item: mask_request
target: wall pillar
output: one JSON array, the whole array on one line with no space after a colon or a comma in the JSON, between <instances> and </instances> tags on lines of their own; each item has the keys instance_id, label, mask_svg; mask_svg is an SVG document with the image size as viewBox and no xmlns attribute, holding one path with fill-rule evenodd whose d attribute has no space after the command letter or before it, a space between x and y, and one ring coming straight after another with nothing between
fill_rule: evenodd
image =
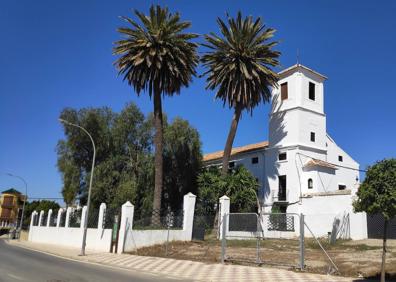
<instances>
[{"instance_id":1,"label":"wall pillar","mask_svg":"<svg viewBox=\"0 0 396 282\"><path fill-rule=\"evenodd\" d=\"M100 229L104 229L103 222L104 222L104 218L106 210L106 205L105 203L101 203L99 211L98 221L98 225L97 228Z\"/></svg>"},{"instance_id":2,"label":"wall pillar","mask_svg":"<svg viewBox=\"0 0 396 282\"><path fill-rule=\"evenodd\" d=\"M195 205L196 201L196 197L193 193L189 193L185 195L184 194L183 203L183 230L185 234L185 240L192 240L193 223L194 217Z\"/></svg>"},{"instance_id":3,"label":"wall pillar","mask_svg":"<svg viewBox=\"0 0 396 282\"><path fill-rule=\"evenodd\" d=\"M121 214L120 226L119 233L118 244L117 253L121 254L124 250L125 241L126 237L126 231L132 230L134 211L134 205L133 205L128 201L122 205Z\"/></svg>"},{"instance_id":4,"label":"wall pillar","mask_svg":"<svg viewBox=\"0 0 396 282\"><path fill-rule=\"evenodd\" d=\"M28 241L31 241L32 239L33 230L33 226L35 221L35 219L37 216L37 212L35 211L33 211L31 215L30 227L29 230Z\"/></svg>"},{"instance_id":5,"label":"wall pillar","mask_svg":"<svg viewBox=\"0 0 396 282\"><path fill-rule=\"evenodd\" d=\"M69 227L70 215L72 211L72 208L70 207L68 207L66 211L65 226L67 228Z\"/></svg>"},{"instance_id":6,"label":"wall pillar","mask_svg":"<svg viewBox=\"0 0 396 282\"><path fill-rule=\"evenodd\" d=\"M49 227L50 225L52 214L53 213L52 209L49 209L47 219L46 226Z\"/></svg>"},{"instance_id":7,"label":"wall pillar","mask_svg":"<svg viewBox=\"0 0 396 282\"><path fill-rule=\"evenodd\" d=\"M59 227L60 225L61 218L62 214L64 211L63 207L62 209L61 207L58 211L57 218L56 227Z\"/></svg>"},{"instance_id":8,"label":"wall pillar","mask_svg":"<svg viewBox=\"0 0 396 282\"><path fill-rule=\"evenodd\" d=\"M42 209L40 212L38 226L42 226L42 219L44 215L44 211Z\"/></svg>"},{"instance_id":9,"label":"wall pillar","mask_svg":"<svg viewBox=\"0 0 396 282\"><path fill-rule=\"evenodd\" d=\"M223 224L227 225L226 226L226 232L227 234L229 223L229 216L226 216L226 222L223 222L224 218L225 215L229 215L230 211L230 198L225 195L219 199L219 220L218 218L219 226L218 232L219 236L218 235L219 239L222 239L223 234Z\"/></svg>"}]
</instances>

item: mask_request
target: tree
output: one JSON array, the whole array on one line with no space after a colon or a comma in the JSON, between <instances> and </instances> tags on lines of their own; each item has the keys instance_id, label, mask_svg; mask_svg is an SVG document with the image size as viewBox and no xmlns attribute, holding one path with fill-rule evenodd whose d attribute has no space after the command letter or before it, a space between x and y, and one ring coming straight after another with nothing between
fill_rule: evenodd
<instances>
[{"instance_id":1,"label":"tree","mask_svg":"<svg viewBox=\"0 0 396 282\"><path fill-rule=\"evenodd\" d=\"M107 108L85 108L78 110L68 108L62 111L61 116L66 119L83 126L89 128L89 132L93 135L97 144L97 151L101 152L96 161L94 180L91 198L93 208L98 208L103 201L109 208L118 208L128 200L134 204L136 218L148 217L152 214L154 191L154 162L153 145L154 119L152 113L146 118L135 104L129 104L119 113L114 112ZM201 144L198 131L186 121L177 117L171 124L167 123L166 115L164 115L164 169L165 173L162 200L174 210L181 208L183 196L189 192L196 193L196 179L201 167ZM64 124L65 139L58 142L58 168L61 173L63 182L62 194L67 205L74 205L77 201L81 205L85 205L90 173L89 162L91 155L87 153L92 147L81 130L73 132L71 128ZM87 123L89 118L91 124Z\"/></svg>"},{"instance_id":2,"label":"tree","mask_svg":"<svg viewBox=\"0 0 396 282\"><path fill-rule=\"evenodd\" d=\"M237 129L243 110L247 110L252 114L253 109L262 102L269 102L271 95L271 88L277 85L278 75L269 68L279 65L278 59L280 52L271 50L278 42L267 42L273 37L275 30L271 28L266 28L260 17L255 20L250 16L243 19L239 11L236 19L228 17L228 27L222 19L218 18L217 22L219 26L222 37L212 33L205 36L207 43L202 44L210 50L205 53L201 60L207 69L204 75L207 75L207 84L206 88L211 90L218 89L216 93L216 98L222 100L225 107L226 103L229 107L234 109L234 113L224 150L222 166L222 173L226 174L228 170L228 165L233 143Z\"/></svg>"},{"instance_id":3,"label":"tree","mask_svg":"<svg viewBox=\"0 0 396 282\"><path fill-rule=\"evenodd\" d=\"M230 199L230 212L250 212L257 211L258 207L256 206L257 200L256 196L259 185L254 176L243 166L238 166L228 174L224 175L222 173L218 168L212 167L203 170L198 177L198 201L197 205L199 209L203 210L207 213L211 214L215 213L213 225L216 228L218 217L218 209L214 209L222 195L227 195Z\"/></svg>"},{"instance_id":4,"label":"tree","mask_svg":"<svg viewBox=\"0 0 396 282\"><path fill-rule=\"evenodd\" d=\"M202 157L200 137L198 131L190 125L187 121L180 118L175 118L171 124L166 126L164 132L164 191L163 196L165 204L171 207L172 210L177 210L182 208L183 196L190 192L197 195L197 177L201 167Z\"/></svg>"},{"instance_id":5,"label":"tree","mask_svg":"<svg viewBox=\"0 0 396 282\"><path fill-rule=\"evenodd\" d=\"M136 203L142 202L139 197L149 197L151 193L147 193L147 185L151 185L153 176L152 156L151 152L152 142L152 129L142 112L133 104L129 104L119 113L115 113L108 108L86 108L78 110L68 108L62 111L61 116L62 118L87 128L95 140L97 151L96 165L92 195L92 205L98 207L102 201L113 207L119 207L127 200ZM62 175L63 183L62 193L67 205L72 205L78 200L81 205L85 204L90 173L90 164L92 153L92 147L88 138L81 130L76 130L68 125L64 125L66 140L60 140L57 147L58 157L58 167ZM139 204L135 204L137 212L140 208ZM144 194L137 190L145 191Z\"/></svg>"},{"instance_id":6,"label":"tree","mask_svg":"<svg viewBox=\"0 0 396 282\"><path fill-rule=\"evenodd\" d=\"M356 212L367 212L369 215L380 214L384 217L383 244L382 262L381 271L381 282L385 282L385 272L386 250L387 231L389 220L396 216L396 159L392 158L393 159L385 159L368 168L365 179L359 188L357 194L357 198L354 202L353 205Z\"/></svg>"},{"instance_id":7,"label":"tree","mask_svg":"<svg viewBox=\"0 0 396 282\"><path fill-rule=\"evenodd\" d=\"M198 63L198 57L196 53L197 44L190 41L198 35L190 33L183 33L183 31L191 26L190 22L180 21L180 15L170 13L167 8L152 5L148 17L135 9L135 13L142 23L142 25L127 17L122 18L132 27L122 27L117 31L126 37L115 43L114 54L120 56L116 62L118 70L139 95L141 91L148 91L149 96L154 98L154 109L155 135L154 139L155 147L155 183L153 208L153 219L158 220L160 216L154 210L161 210L161 200L163 184L163 144L162 95L172 96L180 93L180 89L184 86L188 86L195 74L195 69Z\"/></svg>"},{"instance_id":8,"label":"tree","mask_svg":"<svg viewBox=\"0 0 396 282\"><path fill-rule=\"evenodd\" d=\"M52 208L53 214L57 214L58 209L59 211L60 206L57 202L49 200L36 200L31 202L27 202L25 208L25 214L27 215L24 219L23 225L25 229L25 227L29 226L31 218L31 214L35 211L40 212L42 209L46 214Z\"/></svg>"}]
</instances>

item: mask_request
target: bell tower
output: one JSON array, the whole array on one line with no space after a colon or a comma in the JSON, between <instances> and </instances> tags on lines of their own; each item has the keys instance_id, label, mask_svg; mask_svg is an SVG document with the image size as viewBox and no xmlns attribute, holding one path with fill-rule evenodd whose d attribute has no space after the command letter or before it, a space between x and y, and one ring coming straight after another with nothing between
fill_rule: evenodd
<instances>
[{"instance_id":1,"label":"bell tower","mask_svg":"<svg viewBox=\"0 0 396 282\"><path fill-rule=\"evenodd\" d=\"M297 64L284 70L279 73L279 86L273 89L272 98L272 107L270 115L269 132L269 148L281 148L293 146L301 146L307 149L326 151L326 117L324 113L324 90L323 83L326 79L326 77L300 64Z\"/></svg>"}]
</instances>

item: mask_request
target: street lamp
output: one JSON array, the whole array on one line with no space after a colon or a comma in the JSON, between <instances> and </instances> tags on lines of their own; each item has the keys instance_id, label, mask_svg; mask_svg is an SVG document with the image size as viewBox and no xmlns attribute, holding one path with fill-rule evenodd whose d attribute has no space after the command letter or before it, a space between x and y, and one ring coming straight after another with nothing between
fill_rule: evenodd
<instances>
[{"instance_id":1,"label":"street lamp","mask_svg":"<svg viewBox=\"0 0 396 282\"><path fill-rule=\"evenodd\" d=\"M24 182L25 186L25 198L23 202L23 205L21 218L19 228L19 232L18 238L20 239L21 232L23 223L24 216L25 204L27 200L28 196L27 195L27 184L25 180L21 177L17 175L14 175L10 173L6 173L6 175L17 178Z\"/></svg>"},{"instance_id":2,"label":"street lamp","mask_svg":"<svg viewBox=\"0 0 396 282\"><path fill-rule=\"evenodd\" d=\"M80 256L85 256L86 237L87 235L87 221L90 208L90 203L91 193L93 178L95 159L96 153L96 149L94 141L92 137L86 129L78 125L69 122L60 118L59 121L62 123L72 126L76 127L84 131L89 137L92 143L93 149L93 155L92 166L91 171L89 188L87 206L87 210L84 222L84 227L82 244Z\"/></svg>"}]
</instances>

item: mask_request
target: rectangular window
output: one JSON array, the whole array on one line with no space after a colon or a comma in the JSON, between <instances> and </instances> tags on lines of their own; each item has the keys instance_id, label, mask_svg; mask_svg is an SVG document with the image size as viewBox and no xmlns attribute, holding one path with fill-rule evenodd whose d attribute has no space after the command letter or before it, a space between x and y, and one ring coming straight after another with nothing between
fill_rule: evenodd
<instances>
[{"instance_id":1,"label":"rectangular window","mask_svg":"<svg viewBox=\"0 0 396 282\"><path fill-rule=\"evenodd\" d=\"M338 186L339 190L345 190L346 189L346 185L340 184Z\"/></svg>"},{"instance_id":2,"label":"rectangular window","mask_svg":"<svg viewBox=\"0 0 396 282\"><path fill-rule=\"evenodd\" d=\"M288 86L287 82L283 83L281 85L281 100L285 100L288 99Z\"/></svg>"},{"instance_id":3,"label":"rectangular window","mask_svg":"<svg viewBox=\"0 0 396 282\"><path fill-rule=\"evenodd\" d=\"M235 166L235 162L233 161L231 162L229 162L229 168L234 168Z\"/></svg>"},{"instance_id":4,"label":"rectangular window","mask_svg":"<svg viewBox=\"0 0 396 282\"><path fill-rule=\"evenodd\" d=\"M279 182L278 199L280 201L285 201L286 199L286 175L283 175L279 176Z\"/></svg>"},{"instance_id":5,"label":"rectangular window","mask_svg":"<svg viewBox=\"0 0 396 282\"><path fill-rule=\"evenodd\" d=\"M316 133L312 132L310 134L310 140L311 142L315 142L315 134Z\"/></svg>"},{"instance_id":6,"label":"rectangular window","mask_svg":"<svg viewBox=\"0 0 396 282\"><path fill-rule=\"evenodd\" d=\"M339 162L343 162L343 156L339 155L338 158Z\"/></svg>"},{"instance_id":7,"label":"rectangular window","mask_svg":"<svg viewBox=\"0 0 396 282\"><path fill-rule=\"evenodd\" d=\"M315 101L315 84L311 82L309 82L309 99Z\"/></svg>"},{"instance_id":8,"label":"rectangular window","mask_svg":"<svg viewBox=\"0 0 396 282\"><path fill-rule=\"evenodd\" d=\"M279 161L282 161L287 159L287 155L286 152L281 152L283 153L279 153L278 158Z\"/></svg>"},{"instance_id":9,"label":"rectangular window","mask_svg":"<svg viewBox=\"0 0 396 282\"><path fill-rule=\"evenodd\" d=\"M253 164L257 164L259 161L258 157L254 157L251 159L251 163Z\"/></svg>"}]
</instances>

